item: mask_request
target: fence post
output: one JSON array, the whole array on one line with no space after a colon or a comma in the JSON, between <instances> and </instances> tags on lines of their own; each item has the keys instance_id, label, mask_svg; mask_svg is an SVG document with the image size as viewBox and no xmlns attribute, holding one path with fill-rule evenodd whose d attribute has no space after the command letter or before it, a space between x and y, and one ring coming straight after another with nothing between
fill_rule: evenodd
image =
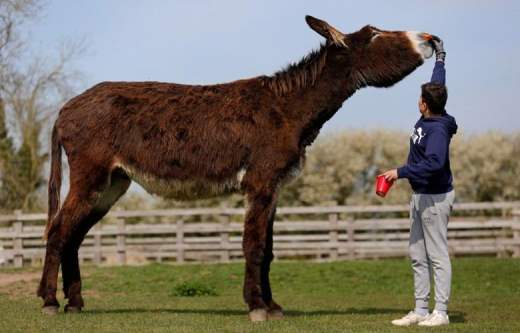
<instances>
[{"instance_id":1,"label":"fence post","mask_svg":"<svg viewBox=\"0 0 520 333\"><path fill-rule=\"evenodd\" d=\"M518 210L513 210L513 222L512 226L513 232L513 244L514 242L512 257L516 258L520 257L520 211Z\"/></svg>"},{"instance_id":2,"label":"fence post","mask_svg":"<svg viewBox=\"0 0 520 333\"><path fill-rule=\"evenodd\" d=\"M94 253L93 260L96 265L100 265L102 261L102 243L101 236L102 238L101 231L101 225L102 224L98 223L94 226L94 247L93 251Z\"/></svg>"},{"instance_id":3,"label":"fence post","mask_svg":"<svg viewBox=\"0 0 520 333\"><path fill-rule=\"evenodd\" d=\"M20 268L18 267L23 267L23 237L22 239L23 233L23 222L20 217L21 213L21 210L17 210L13 213L16 215L16 219L13 224L13 228L14 234L13 238L14 260L14 266Z\"/></svg>"},{"instance_id":4,"label":"fence post","mask_svg":"<svg viewBox=\"0 0 520 333\"><path fill-rule=\"evenodd\" d=\"M329 216L329 229L330 227L329 236L329 259L334 261L338 259L338 214L336 213L330 213Z\"/></svg>"},{"instance_id":5,"label":"fence post","mask_svg":"<svg viewBox=\"0 0 520 333\"><path fill-rule=\"evenodd\" d=\"M520 256L520 226L514 225L513 226L513 238L514 246L513 250L512 257L517 258L519 258Z\"/></svg>"},{"instance_id":6,"label":"fence post","mask_svg":"<svg viewBox=\"0 0 520 333\"><path fill-rule=\"evenodd\" d=\"M355 259L355 226L353 217L349 217L347 221L347 234L348 254L348 258L352 260Z\"/></svg>"},{"instance_id":7,"label":"fence post","mask_svg":"<svg viewBox=\"0 0 520 333\"><path fill-rule=\"evenodd\" d=\"M126 264L126 234L125 219L121 218L117 218L117 244L118 262L121 266L122 265Z\"/></svg>"},{"instance_id":8,"label":"fence post","mask_svg":"<svg viewBox=\"0 0 520 333\"><path fill-rule=\"evenodd\" d=\"M184 257L184 222L182 219L178 219L176 223L176 230L177 260L178 263L183 263L185 258Z\"/></svg>"},{"instance_id":9,"label":"fence post","mask_svg":"<svg viewBox=\"0 0 520 333\"><path fill-rule=\"evenodd\" d=\"M221 262L230 262L229 237L230 215L226 214L222 215L220 220L221 224L220 241L222 251L221 252Z\"/></svg>"}]
</instances>

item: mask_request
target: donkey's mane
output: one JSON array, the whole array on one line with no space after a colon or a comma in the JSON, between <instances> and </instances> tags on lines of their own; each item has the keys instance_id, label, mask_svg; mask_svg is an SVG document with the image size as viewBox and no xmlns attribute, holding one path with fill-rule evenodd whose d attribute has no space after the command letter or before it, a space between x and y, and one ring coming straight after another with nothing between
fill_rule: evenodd
<instances>
[{"instance_id":1,"label":"donkey's mane","mask_svg":"<svg viewBox=\"0 0 520 333\"><path fill-rule=\"evenodd\" d=\"M321 44L319 48L312 51L301 59L299 62L289 64L284 68L276 72L272 75L264 78L263 83L266 85L278 95L281 96L292 91L308 87L313 85L322 72L327 58L327 48L326 44Z\"/></svg>"}]
</instances>

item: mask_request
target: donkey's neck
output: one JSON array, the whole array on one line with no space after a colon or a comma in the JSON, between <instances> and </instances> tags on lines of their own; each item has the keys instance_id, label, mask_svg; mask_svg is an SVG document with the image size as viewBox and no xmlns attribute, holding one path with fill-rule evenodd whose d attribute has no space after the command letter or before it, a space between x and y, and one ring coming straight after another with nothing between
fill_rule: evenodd
<instances>
[{"instance_id":1,"label":"donkey's neck","mask_svg":"<svg viewBox=\"0 0 520 333\"><path fill-rule=\"evenodd\" d=\"M344 101L354 94L356 90L366 85L359 74L351 65L349 60L339 54L339 50L334 47L330 47L327 51L325 62L322 70L319 74L314 83L301 89L290 92L287 97L288 107L294 110L295 116L301 129L300 145L304 147L311 144L319 133L324 123L330 119L341 107Z\"/></svg>"},{"instance_id":2,"label":"donkey's neck","mask_svg":"<svg viewBox=\"0 0 520 333\"><path fill-rule=\"evenodd\" d=\"M278 96L289 96L315 84L317 80L321 75L326 65L328 51L329 47L323 43L319 49L312 51L301 59L299 62L290 64L283 69L264 79L264 83Z\"/></svg>"}]
</instances>

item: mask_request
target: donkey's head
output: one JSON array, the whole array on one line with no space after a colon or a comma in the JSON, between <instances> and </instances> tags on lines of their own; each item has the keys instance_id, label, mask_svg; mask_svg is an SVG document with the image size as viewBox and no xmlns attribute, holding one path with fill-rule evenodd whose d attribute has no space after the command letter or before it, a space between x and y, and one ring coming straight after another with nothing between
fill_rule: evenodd
<instances>
[{"instance_id":1,"label":"donkey's head","mask_svg":"<svg viewBox=\"0 0 520 333\"><path fill-rule=\"evenodd\" d=\"M433 49L430 43L431 35L419 32L393 31L385 31L369 25L354 33L344 34L324 21L306 15L306 21L312 29L327 39L327 44L336 50L333 55L337 65L345 67L346 75L350 75L359 86L367 85L379 87L388 87L398 82L423 63L424 59L431 57L433 53Z\"/></svg>"}]
</instances>

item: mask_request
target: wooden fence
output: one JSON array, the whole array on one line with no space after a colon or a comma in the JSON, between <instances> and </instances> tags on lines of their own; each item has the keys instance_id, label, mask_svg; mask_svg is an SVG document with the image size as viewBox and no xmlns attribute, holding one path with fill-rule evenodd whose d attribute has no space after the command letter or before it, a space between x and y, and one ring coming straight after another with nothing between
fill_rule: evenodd
<instances>
[{"instance_id":1,"label":"wooden fence","mask_svg":"<svg viewBox=\"0 0 520 333\"><path fill-rule=\"evenodd\" d=\"M80 250L80 260L101 264L136 264L150 261L201 262L228 262L242 259L241 240L243 209L204 208L139 211L113 211L89 232ZM363 258L404 257L407 253L409 230L408 205L385 206L286 207L278 209L274 230L275 254L277 258L328 260L341 260ZM520 202L501 202L497 203L470 203L456 204L449 225L449 247L452 255L488 255L520 257ZM42 239L46 215L42 214L24 214L16 212L11 215L0 216L0 257L6 265L21 267L25 264L41 265L45 250L45 243Z\"/></svg>"}]
</instances>

